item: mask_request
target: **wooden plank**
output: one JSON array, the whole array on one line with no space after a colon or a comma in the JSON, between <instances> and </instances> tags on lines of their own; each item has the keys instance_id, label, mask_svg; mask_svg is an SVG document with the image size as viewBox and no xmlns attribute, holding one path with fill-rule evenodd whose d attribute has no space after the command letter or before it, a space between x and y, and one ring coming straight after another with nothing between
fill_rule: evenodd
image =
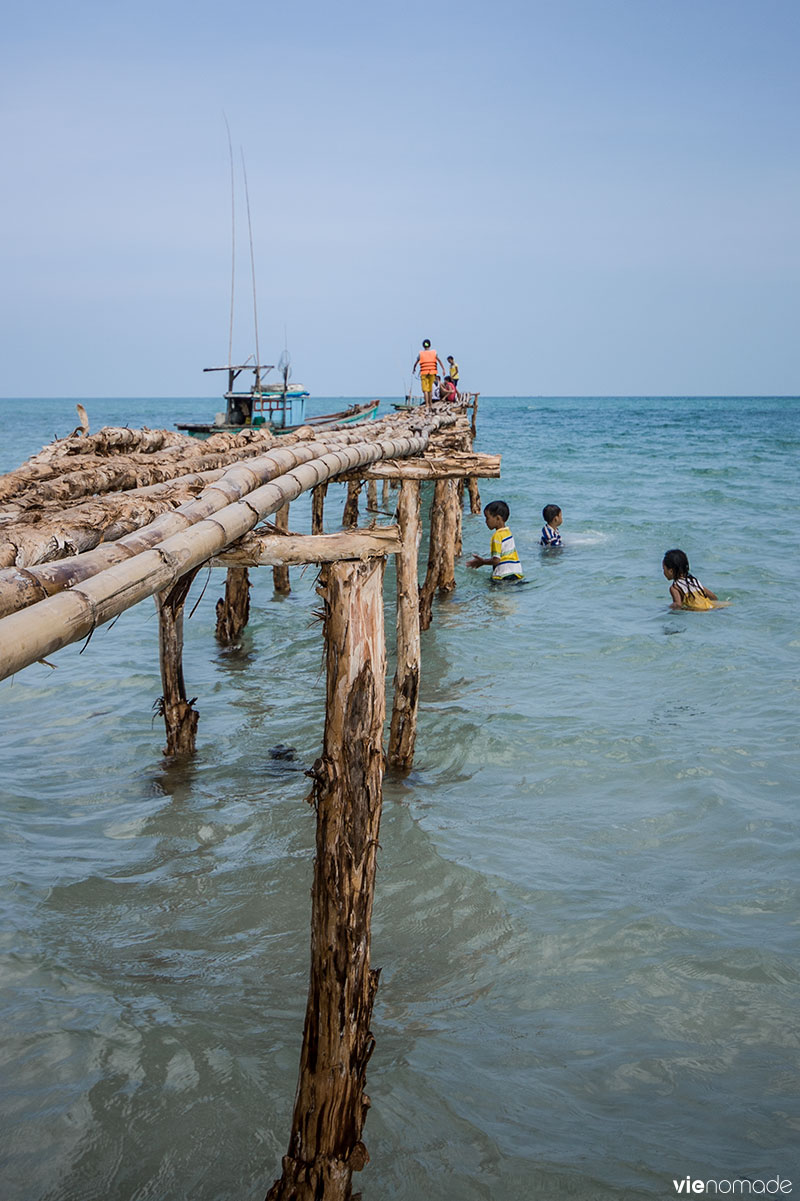
<instances>
[{"instance_id":1,"label":"wooden plank","mask_svg":"<svg viewBox=\"0 0 800 1201\"><path fill-rule=\"evenodd\" d=\"M398 526L392 525L366 530L352 530L326 535L289 535L285 536L250 533L210 561L211 567L297 565L332 562L349 559L365 559L399 552L402 546Z\"/></svg>"},{"instance_id":2,"label":"wooden plank","mask_svg":"<svg viewBox=\"0 0 800 1201\"><path fill-rule=\"evenodd\" d=\"M391 479L408 479L425 480L469 478L499 478L501 474L501 456L497 455L451 452L446 455L438 455L400 460L383 460L361 470L338 477L340 481Z\"/></svg>"}]
</instances>

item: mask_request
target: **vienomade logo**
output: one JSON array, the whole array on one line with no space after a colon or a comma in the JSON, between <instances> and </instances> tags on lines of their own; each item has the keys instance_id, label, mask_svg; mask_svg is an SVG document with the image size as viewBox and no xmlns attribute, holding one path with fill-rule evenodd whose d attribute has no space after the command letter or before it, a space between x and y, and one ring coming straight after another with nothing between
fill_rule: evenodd
<instances>
[{"instance_id":1,"label":"vienomade logo","mask_svg":"<svg viewBox=\"0 0 800 1201\"><path fill-rule=\"evenodd\" d=\"M792 1192L792 1182L779 1176L768 1180L743 1178L724 1179L699 1179L688 1176L673 1180L673 1185L676 1193L687 1196L704 1194L730 1196L787 1195Z\"/></svg>"}]
</instances>

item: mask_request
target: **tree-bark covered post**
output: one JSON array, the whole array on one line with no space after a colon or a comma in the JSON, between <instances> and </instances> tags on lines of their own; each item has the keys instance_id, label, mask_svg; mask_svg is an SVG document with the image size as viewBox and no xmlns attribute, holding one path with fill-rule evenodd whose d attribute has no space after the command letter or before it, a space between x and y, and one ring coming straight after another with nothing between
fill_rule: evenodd
<instances>
[{"instance_id":1,"label":"tree-bark covered post","mask_svg":"<svg viewBox=\"0 0 800 1201\"><path fill-rule=\"evenodd\" d=\"M291 590L288 566L275 566L273 570L273 584L275 592L282 594L289 594ZM289 504L287 503L280 508L275 514L273 523L277 531L289 531Z\"/></svg>"},{"instance_id":2,"label":"tree-bark covered post","mask_svg":"<svg viewBox=\"0 0 800 1201\"><path fill-rule=\"evenodd\" d=\"M193 706L196 699L187 700L182 664L184 604L190 587L199 567L186 572L168 591L154 594L159 623L159 657L163 693L157 704L165 721L167 740L165 754L174 755L194 752L199 715Z\"/></svg>"},{"instance_id":3,"label":"tree-bark covered post","mask_svg":"<svg viewBox=\"0 0 800 1201\"><path fill-rule=\"evenodd\" d=\"M481 500L476 477L468 477L467 483L470 499L470 512L474 515L480 515L482 511Z\"/></svg>"},{"instance_id":4,"label":"tree-bark covered post","mask_svg":"<svg viewBox=\"0 0 800 1201\"><path fill-rule=\"evenodd\" d=\"M374 479L369 479L367 487L367 511L373 512L378 510L377 483Z\"/></svg>"},{"instance_id":5,"label":"tree-bark covered post","mask_svg":"<svg viewBox=\"0 0 800 1201\"><path fill-rule=\"evenodd\" d=\"M232 567L227 570L224 598L218 599L216 607L216 638L225 645L234 644L239 638L249 619L249 591L251 586L247 567Z\"/></svg>"},{"instance_id":6,"label":"tree-bark covered post","mask_svg":"<svg viewBox=\"0 0 800 1201\"><path fill-rule=\"evenodd\" d=\"M362 485L362 481L358 480L352 480L348 482L347 497L343 513L342 524L343 528L355 528L358 524L358 509L359 495Z\"/></svg>"},{"instance_id":7,"label":"tree-bark covered post","mask_svg":"<svg viewBox=\"0 0 800 1201\"><path fill-rule=\"evenodd\" d=\"M425 579L419 591L420 623L421 630L429 629L432 619L432 600L438 586L441 574L441 562L444 531L445 503L447 479L438 479L435 484L430 512L429 553Z\"/></svg>"},{"instance_id":8,"label":"tree-bark covered post","mask_svg":"<svg viewBox=\"0 0 800 1201\"><path fill-rule=\"evenodd\" d=\"M444 480L442 515L441 546L439 562L438 590L441 595L453 591L456 587L454 568L457 533L457 500L456 481L452 479Z\"/></svg>"},{"instance_id":9,"label":"tree-bark covered post","mask_svg":"<svg viewBox=\"0 0 800 1201\"><path fill-rule=\"evenodd\" d=\"M361 562L343 561L322 570L319 590L324 603L327 674L326 714L323 753L312 768L317 825L312 903L310 984L296 1097L288 1152L282 1161L282 1176L268 1192L268 1201L349 1201L352 1172L363 1168L369 1157L360 1136L370 1101L364 1092L367 1064L375 1043L369 1028L379 973L370 969L371 921L382 797L382 735L385 706L385 656L382 591L384 558Z\"/></svg>"},{"instance_id":10,"label":"tree-bark covered post","mask_svg":"<svg viewBox=\"0 0 800 1201\"><path fill-rule=\"evenodd\" d=\"M390 766L406 771L412 766L416 735L420 677L420 623L418 577L418 554L421 535L420 512L420 487L417 481L408 480L401 483L397 509L397 518L403 547L395 557L397 581L397 603L396 636L397 658L388 757Z\"/></svg>"},{"instance_id":11,"label":"tree-bark covered post","mask_svg":"<svg viewBox=\"0 0 800 1201\"><path fill-rule=\"evenodd\" d=\"M324 503L328 485L326 481L313 489L312 494L312 515L311 532L315 535L320 535L324 533Z\"/></svg>"}]
</instances>

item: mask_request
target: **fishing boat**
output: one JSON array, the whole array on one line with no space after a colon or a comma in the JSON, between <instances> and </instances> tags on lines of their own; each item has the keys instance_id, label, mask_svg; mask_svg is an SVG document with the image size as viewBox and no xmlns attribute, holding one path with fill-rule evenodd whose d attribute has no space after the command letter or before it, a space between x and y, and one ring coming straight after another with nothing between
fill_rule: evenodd
<instances>
[{"instance_id":1,"label":"fishing boat","mask_svg":"<svg viewBox=\"0 0 800 1201\"><path fill-rule=\"evenodd\" d=\"M205 368L204 371L228 371L228 390L222 395L226 403L226 412L218 412L213 422L178 423L176 427L194 437L206 438L215 433L226 432L239 433L247 429L267 428L274 434L290 433L305 425L319 430L374 419L381 401L375 400L350 406L343 410L305 418L305 402L310 393L301 385L292 383L286 371L282 383L265 384L262 377L274 368L270 365L247 363L222 367ZM254 373L254 382L248 390L235 390L235 383L242 372Z\"/></svg>"},{"instance_id":2,"label":"fishing boat","mask_svg":"<svg viewBox=\"0 0 800 1201\"><path fill-rule=\"evenodd\" d=\"M344 411L305 418L305 402L310 394L303 386L292 382L288 346L284 349L278 364L279 382L265 383L265 377L276 367L260 363L255 267L247 175L242 160L250 249L255 345L255 355L250 354L244 363L233 364L233 348L236 246L235 225L235 180L231 139L228 128L228 139L231 167L231 221L232 237L231 310L227 366L205 368L204 372L224 371L228 373L228 386L223 395L226 405L225 412L218 412L212 422L176 423L176 428L197 438L207 438L215 433L226 432L238 433L248 429L265 427L275 434L288 433L306 425L319 429L371 419L377 412L379 400L352 406ZM236 390L235 385L243 372L254 377L249 389Z\"/></svg>"}]
</instances>

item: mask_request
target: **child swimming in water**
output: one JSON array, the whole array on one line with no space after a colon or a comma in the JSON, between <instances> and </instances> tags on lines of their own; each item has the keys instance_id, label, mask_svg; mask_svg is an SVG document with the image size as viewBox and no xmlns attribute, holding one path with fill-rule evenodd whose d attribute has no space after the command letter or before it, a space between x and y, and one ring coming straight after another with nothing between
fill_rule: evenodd
<instances>
[{"instance_id":1,"label":"child swimming in water","mask_svg":"<svg viewBox=\"0 0 800 1201\"><path fill-rule=\"evenodd\" d=\"M563 520L562 510L557 504L549 504L544 506L542 513L545 524L541 531L540 546L547 547L562 547L562 540L559 530Z\"/></svg>"},{"instance_id":2,"label":"child swimming in water","mask_svg":"<svg viewBox=\"0 0 800 1201\"><path fill-rule=\"evenodd\" d=\"M673 609L683 609L699 611L715 608L718 598L713 592L706 588L691 574L687 554L678 548L666 551L662 563L664 577L672 581L670 588Z\"/></svg>"}]
</instances>

